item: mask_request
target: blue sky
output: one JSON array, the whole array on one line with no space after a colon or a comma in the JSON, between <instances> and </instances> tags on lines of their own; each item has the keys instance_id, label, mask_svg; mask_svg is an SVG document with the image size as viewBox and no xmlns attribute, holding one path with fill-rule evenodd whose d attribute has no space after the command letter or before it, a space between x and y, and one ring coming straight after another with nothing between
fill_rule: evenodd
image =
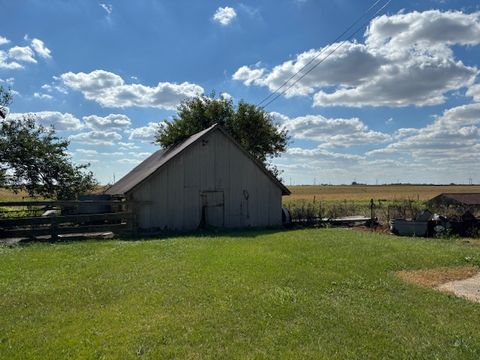
<instances>
[{"instance_id":1,"label":"blue sky","mask_svg":"<svg viewBox=\"0 0 480 360\"><path fill-rule=\"evenodd\" d=\"M339 44L331 44L373 1L335 0L331 1L297 0L273 1L132 1L0 0L3 15L0 27L0 85L9 86L16 92L9 116L36 113L41 123L54 125L61 135L71 139L70 151L75 162L88 162L102 184L117 179L157 148L151 143L156 124L172 116L178 103L184 98L212 91L257 104L313 58L313 65ZM349 183L353 181L376 183L401 181L437 183L480 181L480 78L480 7L476 1L405 1L393 0L384 10L303 79L266 108L280 124L288 129L292 138L288 152L274 162L284 171L285 183Z\"/></svg>"}]
</instances>

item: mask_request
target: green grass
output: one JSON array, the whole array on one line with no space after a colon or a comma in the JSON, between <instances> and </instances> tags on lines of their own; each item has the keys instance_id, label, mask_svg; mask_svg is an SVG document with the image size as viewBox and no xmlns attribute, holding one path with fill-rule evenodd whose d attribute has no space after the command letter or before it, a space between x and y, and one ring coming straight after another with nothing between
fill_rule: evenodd
<instances>
[{"instance_id":1,"label":"green grass","mask_svg":"<svg viewBox=\"0 0 480 360\"><path fill-rule=\"evenodd\" d=\"M0 359L117 358L125 359L214 358L409 359L480 359L480 306L446 294L404 283L392 275L395 270L457 265L480 260L480 248L458 244L451 240L411 239L357 232L346 229L311 229L286 231L251 231L227 233L222 235L173 237L162 240L134 241L92 241L10 247L0 247Z\"/></svg>"}]
</instances>

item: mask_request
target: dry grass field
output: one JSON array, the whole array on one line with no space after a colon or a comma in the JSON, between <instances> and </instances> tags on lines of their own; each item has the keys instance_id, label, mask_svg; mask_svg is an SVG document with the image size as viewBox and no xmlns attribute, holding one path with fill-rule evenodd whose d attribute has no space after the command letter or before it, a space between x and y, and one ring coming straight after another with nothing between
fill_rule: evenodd
<instances>
[{"instance_id":1,"label":"dry grass field","mask_svg":"<svg viewBox=\"0 0 480 360\"><path fill-rule=\"evenodd\" d=\"M12 201L23 200L24 197L28 196L27 193L23 192L15 193L13 191L6 189L0 187L0 201Z\"/></svg>"},{"instance_id":2,"label":"dry grass field","mask_svg":"<svg viewBox=\"0 0 480 360\"><path fill-rule=\"evenodd\" d=\"M289 188L293 194L283 199L287 203L292 201L303 200L311 201L315 197L316 200L329 201L341 201L345 200L352 201L367 201L371 199L400 200L407 199L424 201L442 193L447 193L460 192L464 193L475 192L480 192L480 185L384 185L348 185L326 186L301 185L303 186L290 186Z\"/></svg>"}]
</instances>

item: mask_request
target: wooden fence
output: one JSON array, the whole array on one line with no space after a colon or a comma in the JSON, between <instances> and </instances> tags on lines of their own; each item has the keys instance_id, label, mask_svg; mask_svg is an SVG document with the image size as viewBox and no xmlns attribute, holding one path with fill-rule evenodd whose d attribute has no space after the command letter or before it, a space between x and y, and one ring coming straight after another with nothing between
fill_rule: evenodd
<instances>
[{"instance_id":1,"label":"wooden fence","mask_svg":"<svg viewBox=\"0 0 480 360\"><path fill-rule=\"evenodd\" d=\"M135 232L135 225L134 216L129 202L121 200L86 200L84 201L28 201L0 202L0 208L4 209L0 216L0 238L29 238L48 237L52 240L57 240L59 236L66 235L70 236L75 235L112 232L116 235L127 235ZM96 213L94 208L100 206L110 208L107 212ZM39 212L44 212L51 209L50 216L29 216Z\"/></svg>"}]
</instances>

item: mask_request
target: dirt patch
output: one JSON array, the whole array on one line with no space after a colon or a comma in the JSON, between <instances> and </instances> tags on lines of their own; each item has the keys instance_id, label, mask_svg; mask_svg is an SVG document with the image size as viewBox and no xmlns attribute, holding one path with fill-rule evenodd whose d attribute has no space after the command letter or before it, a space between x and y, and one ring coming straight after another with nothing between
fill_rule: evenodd
<instances>
[{"instance_id":1,"label":"dirt patch","mask_svg":"<svg viewBox=\"0 0 480 360\"><path fill-rule=\"evenodd\" d=\"M392 235L391 233L388 225L378 225L374 227L368 227L363 225L361 226L356 226L351 229L353 229L357 231L364 232L374 233L378 233Z\"/></svg>"},{"instance_id":2,"label":"dirt patch","mask_svg":"<svg viewBox=\"0 0 480 360\"><path fill-rule=\"evenodd\" d=\"M480 247L480 239L476 238L468 238L466 239L461 239L457 240L457 243L461 245L476 247Z\"/></svg>"},{"instance_id":3,"label":"dirt patch","mask_svg":"<svg viewBox=\"0 0 480 360\"><path fill-rule=\"evenodd\" d=\"M416 284L423 287L436 288L442 285L450 282L468 279L478 274L480 270L478 267L472 266L464 266L460 267L443 267L431 269L411 270L405 270L396 272L394 275L405 281Z\"/></svg>"}]
</instances>

